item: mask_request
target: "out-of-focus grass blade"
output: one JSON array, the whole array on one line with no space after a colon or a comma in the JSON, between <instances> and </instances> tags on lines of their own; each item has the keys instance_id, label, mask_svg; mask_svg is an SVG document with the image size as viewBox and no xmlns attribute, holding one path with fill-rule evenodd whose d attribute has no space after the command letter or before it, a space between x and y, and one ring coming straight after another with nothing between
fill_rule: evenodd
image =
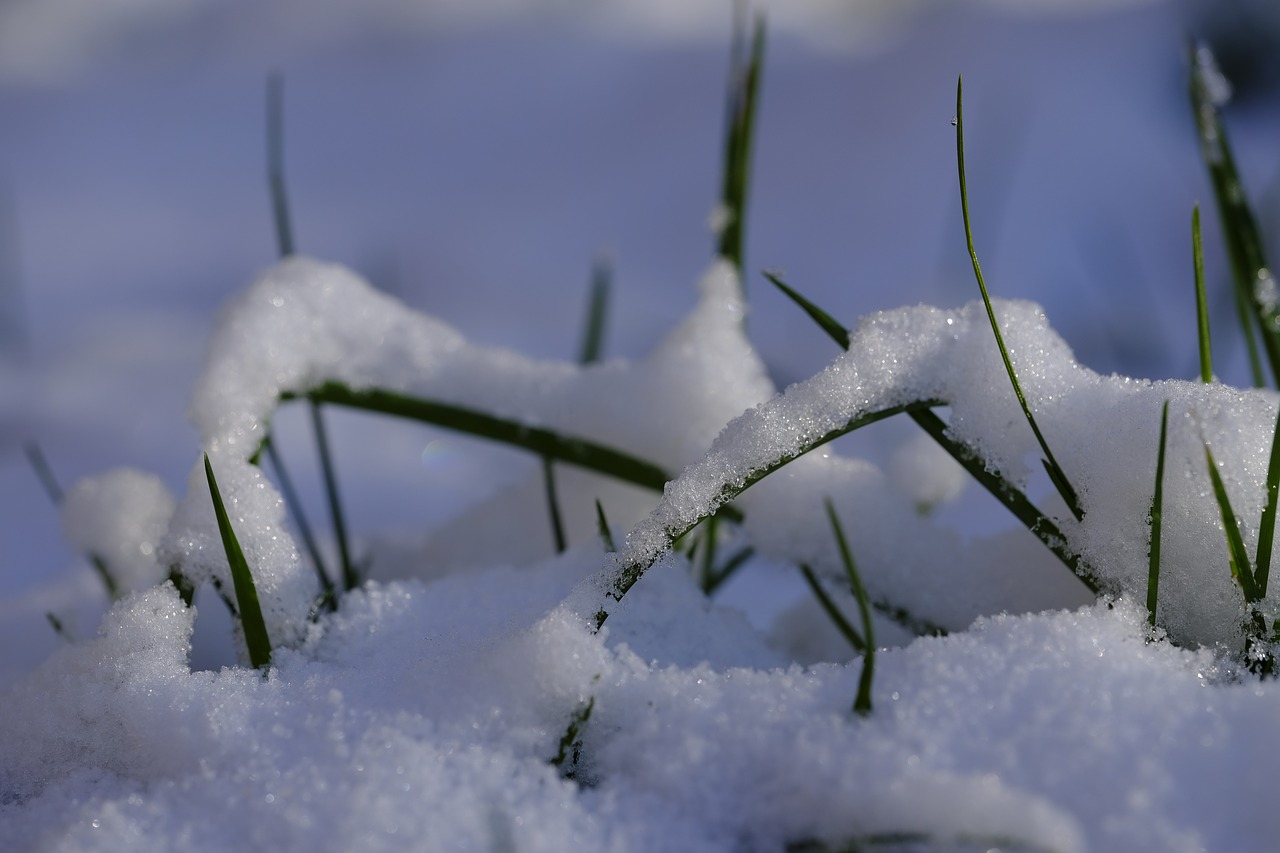
<instances>
[{"instance_id":1,"label":"out-of-focus grass blade","mask_svg":"<svg viewBox=\"0 0 1280 853\"><path fill-rule=\"evenodd\" d=\"M24 452L36 475L54 506L61 506L64 495L41 448L37 442L31 441L24 444ZM84 555L89 561L105 588L111 601L118 600L124 593L112 574L104 558L92 551Z\"/></svg>"},{"instance_id":2,"label":"out-of-focus grass blade","mask_svg":"<svg viewBox=\"0 0 1280 853\"><path fill-rule=\"evenodd\" d=\"M744 546L725 561L723 565L703 581L703 592L709 597L744 564L755 554L754 549L749 546Z\"/></svg>"},{"instance_id":3,"label":"out-of-focus grass blade","mask_svg":"<svg viewBox=\"0 0 1280 853\"><path fill-rule=\"evenodd\" d=\"M1199 208L1198 204L1193 208L1192 225L1193 259L1197 313L1197 320L1201 381L1207 384L1213 381L1209 318L1205 282Z\"/></svg>"},{"instance_id":4,"label":"out-of-focus grass blade","mask_svg":"<svg viewBox=\"0 0 1280 853\"><path fill-rule=\"evenodd\" d=\"M267 145L268 183L280 257L287 257L294 254L295 248L284 173L283 133L283 93L284 81L282 73L274 72L268 76L267 91Z\"/></svg>"},{"instance_id":5,"label":"out-of-focus grass blade","mask_svg":"<svg viewBox=\"0 0 1280 853\"><path fill-rule=\"evenodd\" d=\"M552 462L549 457L543 456L542 463L545 491L551 526L554 546L558 555L566 550L567 546L558 500Z\"/></svg>"},{"instance_id":6,"label":"out-of-focus grass blade","mask_svg":"<svg viewBox=\"0 0 1280 853\"><path fill-rule=\"evenodd\" d=\"M1162 411L1154 489L1149 515L1150 520L1149 533L1149 575L1147 597L1148 621L1153 628L1156 624L1159 580L1161 561L1162 516L1163 506L1163 479L1167 442L1168 404L1167 399L1162 407Z\"/></svg>"},{"instance_id":7,"label":"out-of-focus grass blade","mask_svg":"<svg viewBox=\"0 0 1280 853\"><path fill-rule=\"evenodd\" d=\"M726 115L721 201L722 213L725 219L719 234L717 253L731 262L739 272L742 285L745 290L745 281L741 277L744 261L744 241L746 212L759 89L765 42L765 24L762 16L757 16L754 23L750 54L744 62L742 57L745 35L740 26L736 29L732 49Z\"/></svg>"},{"instance_id":8,"label":"out-of-focus grass blade","mask_svg":"<svg viewBox=\"0 0 1280 853\"><path fill-rule=\"evenodd\" d=\"M844 350L848 349L851 343L847 329L822 309L790 287L783 281L778 273L771 271L763 271L763 275L808 314L831 339Z\"/></svg>"},{"instance_id":9,"label":"out-of-focus grass blade","mask_svg":"<svg viewBox=\"0 0 1280 853\"><path fill-rule=\"evenodd\" d=\"M259 669L270 664L271 648L254 581L225 509L207 453L203 458L211 496L225 553L229 564L241 623L252 666Z\"/></svg>"},{"instance_id":10,"label":"out-of-focus grass blade","mask_svg":"<svg viewBox=\"0 0 1280 853\"><path fill-rule=\"evenodd\" d=\"M865 648L859 685L853 708L857 714L864 716L872 711L871 689L874 675L876 646L870 605L866 591L857 569L833 503L829 498L825 502L826 509L837 543L842 562L859 608L863 626L863 636L865 640Z\"/></svg>"},{"instance_id":11,"label":"out-of-focus grass blade","mask_svg":"<svg viewBox=\"0 0 1280 853\"><path fill-rule=\"evenodd\" d=\"M1266 495L1259 526L1259 539L1255 569L1256 586L1259 599L1266 598L1269 579L1269 572L1272 555L1278 502L1280 504L1280 411L1275 425L1266 479Z\"/></svg>"},{"instance_id":12,"label":"out-of-focus grass blade","mask_svg":"<svg viewBox=\"0 0 1280 853\"><path fill-rule=\"evenodd\" d=\"M593 267L583 339L579 352L579 364L589 364L597 362L601 359L613 273L612 263L608 255L602 253Z\"/></svg>"},{"instance_id":13,"label":"out-of-focus grass blade","mask_svg":"<svg viewBox=\"0 0 1280 853\"><path fill-rule=\"evenodd\" d=\"M595 503L597 518L597 528L607 554L616 552L616 547L606 515L602 505L598 498Z\"/></svg>"},{"instance_id":14,"label":"out-of-focus grass blade","mask_svg":"<svg viewBox=\"0 0 1280 853\"><path fill-rule=\"evenodd\" d=\"M803 576L818 600L823 609L828 615L841 633L855 650L860 654L866 653L867 645L863 638L836 606L812 570L808 565L803 564L799 567Z\"/></svg>"},{"instance_id":15,"label":"out-of-focus grass blade","mask_svg":"<svg viewBox=\"0 0 1280 853\"><path fill-rule=\"evenodd\" d=\"M1231 574L1241 588L1247 603L1252 604L1260 600L1258 595L1254 576L1239 526L1213 455L1207 443L1202 440L1207 464L1216 500L1220 511L1229 550Z\"/></svg>"},{"instance_id":16,"label":"out-of-focus grass blade","mask_svg":"<svg viewBox=\"0 0 1280 853\"><path fill-rule=\"evenodd\" d=\"M1205 46L1193 44L1189 88L1193 112L1199 134L1202 155L1211 180L1239 304L1249 307L1253 322L1243 319L1247 340L1252 341L1255 322L1270 365L1273 378L1280 383L1280 296L1275 279L1268 266L1258 226L1238 171L1226 129L1221 119L1220 108L1229 94L1229 85L1218 70L1211 51ZM1261 370L1256 369L1254 378L1257 385L1263 385Z\"/></svg>"},{"instance_id":17,"label":"out-of-focus grass blade","mask_svg":"<svg viewBox=\"0 0 1280 853\"><path fill-rule=\"evenodd\" d=\"M974 244L968 203L965 167L963 125L963 96L962 77L958 79L955 123L957 131L957 158L963 220L967 246L973 269L993 332L1006 370L1025 417L1035 436L1045 456L1046 468L1053 483L1078 521L1083 520L1083 513L1077 494L1052 453L1034 418L1018 380L989 297Z\"/></svg>"}]
</instances>

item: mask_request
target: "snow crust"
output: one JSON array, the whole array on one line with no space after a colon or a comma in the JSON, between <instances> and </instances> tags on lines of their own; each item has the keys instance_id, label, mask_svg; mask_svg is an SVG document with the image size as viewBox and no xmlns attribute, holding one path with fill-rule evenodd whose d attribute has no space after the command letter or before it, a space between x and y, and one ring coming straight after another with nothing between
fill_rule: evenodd
<instances>
[{"instance_id":1,"label":"snow crust","mask_svg":"<svg viewBox=\"0 0 1280 853\"><path fill-rule=\"evenodd\" d=\"M1280 833L1276 812L1258 804L1280 756L1280 702L1274 685L1239 673L1241 598L1229 575L1221 523L1209 489L1202 440L1211 444L1252 551L1278 398L1269 392L1098 375L1077 364L1035 304L999 301L995 306L1027 397L1086 510L1077 524L1035 474L1039 450L1015 402L980 302L952 310L920 306L872 315L853 329L853 346L817 375L776 394L741 329L745 309L732 268L719 262L701 279L699 304L647 360L582 367L473 344L442 321L410 311L343 268L299 257L270 268L222 314L190 410L258 585L275 651L270 670L192 670L190 658L198 614L164 578L169 568L231 588L200 460L180 502L140 472L116 471L75 485L63 513L70 540L119 564L134 592L112 606L95 639L65 646L0 695L0 848L19 850L225 850L774 850L811 841L841 847L888 835L923 844L1054 850L1269 850ZM342 596L338 612L309 620L317 581L294 542L276 486L251 462L285 393L299 394L330 381L417 395L606 443L680 471L662 495L606 488L598 475L567 475L561 484L573 547L551 556L543 511L523 482L455 521L447 534L480 548L505 535L508 558L469 562L432 542L400 555L403 578L370 582ZM881 613L872 715L850 712L863 660L831 641L812 602L776 609L764 626L696 586L687 557L671 553L665 532L709 512L729 486L863 414L920 400L943 400L951 434L981 451L996 471L1028 488L1111 594L1100 601L1023 531L970 540L919 512L966 494L953 463L907 443L889 472L823 445L742 493L743 538L756 552L742 576L777 574L807 562L835 585L842 575L822 501L834 501L873 600L949 630L947 637L916 637ZM1159 634L1145 626L1146 534L1161 404L1171 401ZM596 632L593 618L616 571L640 561L651 565ZM594 532L594 500L602 494L617 534L631 526L620 554L606 554ZM578 763L552 764L571 719L581 720Z\"/></svg>"}]
</instances>

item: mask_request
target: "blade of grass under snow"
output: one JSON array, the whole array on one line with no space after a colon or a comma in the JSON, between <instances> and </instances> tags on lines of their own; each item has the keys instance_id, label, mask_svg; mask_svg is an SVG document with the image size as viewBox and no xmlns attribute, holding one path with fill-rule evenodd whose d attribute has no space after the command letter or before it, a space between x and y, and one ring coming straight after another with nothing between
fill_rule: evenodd
<instances>
[{"instance_id":1,"label":"blade of grass under snow","mask_svg":"<svg viewBox=\"0 0 1280 853\"><path fill-rule=\"evenodd\" d=\"M1224 484L1209 446L1202 438L1205 454L1216 502L1219 508L1229 549L1230 569L1233 577L1241 588L1247 604L1253 604L1260 600L1247 551L1245 547L1237 519L1234 513Z\"/></svg>"},{"instance_id":2,"label":"blade of grass under snow","mask_svg":"<svg viewBox=\"0 0 1280 853\"><path fill-rule=\"evenodd\" d=\"M1192 224L1193 258L1197 314L1197 322L1201 381L1207 384L1213 381L1209 318L1205 282L1199 208L1198 204L1193 209Z\"/></svg>"},{"instance_id":3,"label":"blade of grass under snow","mask_svg":"<svg viewBox=\"0 0 1280 853\"><path fill-rule=\"evenodd\" d=\"M1083 520L1083 512L1076 493L1051 451L1033 416L1015 372L987 291L974 244L968 203L964 153L962 76L957 83L956 117L957 143L957 157L962 213L967 246L973 269L993 332L1006 370L1024 415L1036 438L1045 456L1046 471L1077 521Z\"/></svg>"},{"instance_id":4,"label":"blade of grass under snow","mask_svg":"<svg viewBox=\"0 0 1280 853\"><path fill-rule=\"evenodd\" d=\"M1065 540L1057 526L1027 499L1023 493L1002 477L990 471L984 459L970 447L951 438L947 433L945 423L931 410L921 409L907 412L911 417L978 482L1016 517L1096 595L1100 592L1098 585L1083 570L1079 557L1067 547ZM766 271L764 275L807 313L824 332L841 348L847 350L851 344L847 330L827 312L787 285L776 274Z\"/></svg>"},{"instance_id":5,"label":"blade of grass under snow","mask_svg":"<svg viewBox=\"0 0 1280 853\"><path fill-rule=\"evenodd\" d=\"M1161 564L1162 514L1163 510L1163 480L1167 440L1167 430L1169 402L1165 400L1162 410L1154 489L1149 514L1150 521L1149 532L1149 572L1147 596L1148 622L1153 628L1156 624L1159 580Z\"/></svg>"},{"instance_id":6,"label":"blade of grass under snow","mask_svg":"<svg viewBox=\"0 0 1280 853\"><path fill-rule=\"evenodd\" d=\"M744 62L742 55L746 36L741 27L736 27L731 56L729 91L727 102L721 199L721 213L724 219L718 235L717 254L732 263L740 274L741 285L745 290L745 281L741 276L744 265L744 249L745 221L760 80L765 42L764 17L757 15L754 22L750 53Z\"/></svg>"},{"instance_id":7,"label":"blade of grass under snow","mask_svg":"<svg viewBox=\"0 0 1280 853\"><path fill-rule=\"evenodd\" d=\"M206 475L224 549L229 565L241 623L252 666L257 669L269 665L271 657L271 647L252 574L236 537L225 509L210 461L206 453L204 460Z\"/></svg>"},{"instance_id":8,"label":"blade of grass under snow","mask_svg":"<svg viewBox=\"0 0 1280 853\"><path fill-rule=\"evenodd\" d=\"M1211 51L1205 46L1192 45L1191 68L1189 88L1193 111L1200 140L1202 157L1208 170L1230 263L1238 306L1246 308L1252 319L1241 317L1247 340L1251 346L1256 325L1275 381L1280 382L1280 299L1275 280L1268 266L1260 233L1237 168L1227 132L1220 115L1220 107L1229 95L1229 86L1218 70ZM1254 367L1255 384L1261 386L1263 381L1260 367ZM1251 351L1251 361L1257 363L1255 346Z\"/></svg>"}]
</instances>

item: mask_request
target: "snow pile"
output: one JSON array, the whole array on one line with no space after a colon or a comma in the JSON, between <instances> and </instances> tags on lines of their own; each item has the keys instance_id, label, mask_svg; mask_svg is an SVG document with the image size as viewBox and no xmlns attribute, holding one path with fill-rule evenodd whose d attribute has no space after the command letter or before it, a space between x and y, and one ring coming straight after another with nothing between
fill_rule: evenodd
<instances>
[{"instance_id":1,"label":"snow pile","mask_svg":"<svg viewBox=\"0 0 1280 853\"><path fill-rule=\"evenodd\" d=\"M740 537L756 554L731 581L762 596L799 562L814 566L852 614L822 501L836 505L890 646L878 654L871 716L849 711L863 661L827 640L814 603L774 607L762 626L696 585L690 559L670 551L669 535L712 510L747 479L861 417L923 400L943 403L951 434L979 450L997 473L1033 491L1039 451L1017 407L980 302L951 311L921 306L873 315L855 328L850 349L819 374L776 395L741 329L745 309L732 268L718 262L702 279L699 304L648 360L581 367L474 344L439 320L412 312L340 267L297 258L273 267L223 314L190 409L257 582L274 648L271 670L192 671L189 661L197 615L162 578L171 567L198 583L232 587L200 461L180 503L138 473L118 472L76 485L64 513L71 541L128 568L131 594L113 607L95 640L64 647L0 698L0 845L7 849L252 849L737 850L832 849L893 843L1054 850L1268 850L1280 832L1263 783L1280 760L1280 703L1274 685L1237 674L1242 607L1206 474L1202 441L1211 444L1252 550L1277 402L1270 392L1100 376L1078 365L1034 304L996 303L1026 396L1086 509L1083 522L1046 502L1067 542L1112 596L1101 600L1022 532L969 541L918 511L960 497L963 485L951 460L903 450L891 472L823 446L774 472L739 496ZM329 382L394 391L605 444L681 474L659 495L568 470L559 484L572 547L549 555L544 506L523 483L457 519L447 532L458 552L508 538L504 560L442 559L438 541L402 558L408 578L367 583L312 620L316 576L294 542L276 486L252 463L283 395L302 395ZM1160 406L1171 401L1160 621L1179 645L1150 636L1145 620L1146 548ZM594 530L597 497L618 532L633 525L619 554L607 554ZM645 572L619 601L608 597L619 571L638 566ZM912 637L920 624L949 629L949 636Z\"/></svg>"}]
</instances>

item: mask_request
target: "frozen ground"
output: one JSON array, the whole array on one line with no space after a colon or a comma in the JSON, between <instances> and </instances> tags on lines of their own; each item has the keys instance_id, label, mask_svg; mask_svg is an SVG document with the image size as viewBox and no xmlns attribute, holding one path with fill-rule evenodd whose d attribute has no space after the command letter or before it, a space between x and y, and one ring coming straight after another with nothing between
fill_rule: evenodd
<instances>
[{"instance_id":1,"label":"frozen ground","mask_svg":"<svg viewBox=\"0 0 1280 853\"><path fill-rule=\"evenodd\" d=\"M1234 648L1239 605L1197 441L1210 440L1243 519L1257 518L1276 395L1147 380L1195 374L1188 211L1210 199L1185 101L1182 8L1156 4L1096 15L1017 16L966 7L871 24L820 10L782 13L769 43L747 266L771 266L847 323L876 310L844 357L756 275L742 304L732 275L708 264L726 52L719 15L665 16L622 4L573 24L496 7L492 19L421 23L288 26L287 3L249 24L195 4L185 15L66 28L28 58L10 45L0 66L0 168L6 176L4 354L0 359L0 539L7 547L0 602L0 845L8 849L775 849L812 842L838 849L1271 850L1280 834L1265 791L1280 748L1276 691L1209 650ZM979 308L889 310L904 305L964 306L975 294L962 243L954 174L954 80L965 72L971 195L987 277L996 294L1039 302L1001 304L1065 466L1084 482L1085 523L1059 522L1119 598L1102 604L898 417L784 468L741 497L755 558L711 601L678 558L662 558L617 606L600 597L612 573L652 551L651 522L615 557L602 553L592 502L602 499L618 538L655 508L656 495L557 467L572 549L553 557L537 459L436 430L327 409L351 526L377 580L343 597L338 614L307 622L314 577L270 484L245 463L279 392L329 378L423 394L616 445L684 475L652 518L695 515L711 493L824 424L914 395L947 398L953 426L1016 478L1036 463ZM835 499L873 596L952 632L918 640L881 617L872 715L850 713L861 667L795 575L800 560L834 581L840 573L821 500ZM207 586L191 611L159 580L173 561L195 578L226 576L197 454L209 450L261 583L277 657L266 679L237 662L228 614ZM262 174L262 82L273 66L287 71L289 175L301 249L360 271L300 260L269 269L275 251ZM1159 404L1173 399L1171 539L1161 621L1185 647L1145 642L1145 514L1153 477ZM114 607L65 537L21 451L35 437L71 490L63 513L71 543L112 555L140 592ZM606 363L588 370L572 365L592 258L609 248L617 271ZM1245 88L1231 120L1247 178L1267 189L1274 96ZM271 422L315 520L325 517L305 408L289 404ZM570 721L590 707L575 781L550 764ZM1222 309L1218 373L1244 381ZM1206 228L1212 276L1225 266L1215 227ZM60 642L44 615L53 612L81 642Z\"/></svg>"}]
</instances>

